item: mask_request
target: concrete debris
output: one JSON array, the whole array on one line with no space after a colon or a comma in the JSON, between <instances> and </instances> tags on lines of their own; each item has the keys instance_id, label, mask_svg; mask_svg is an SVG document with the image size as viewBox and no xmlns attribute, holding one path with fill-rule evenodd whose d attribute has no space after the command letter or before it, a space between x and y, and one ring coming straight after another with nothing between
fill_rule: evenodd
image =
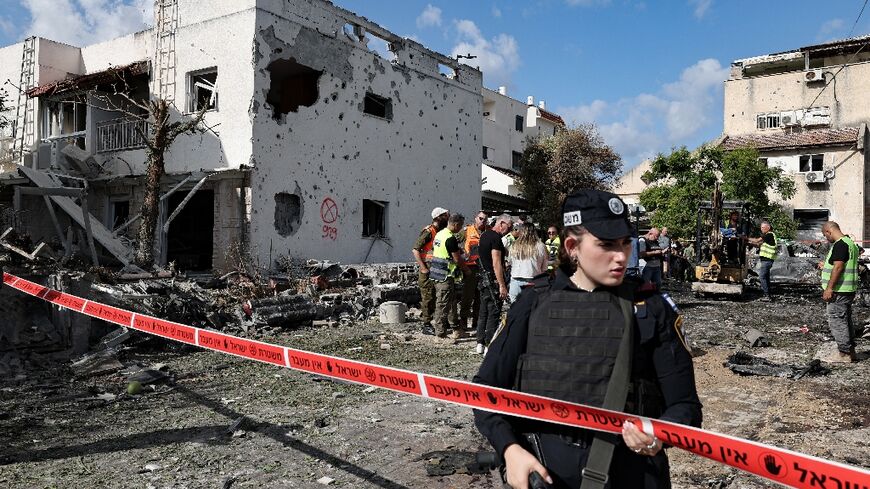
<instances>
[{"instance_id":1,"label":"concrete debris","mask_svg":"<svg viewBox=\"0 0 870 489\"><path fill-rule=\"evenodd\" d=\"M116 351L111 350L102 350L92 353L87 354L74 361L71 365L72 370L77 377L86 377L121 370L124 366L116 357Z\"/></svg>"},{"instance_id":2,"label":"concrete debris","mask_svg":"<svg viewBox=\"0 0 870 489\"><path fill-rule=\"evenodd\" d=\"M331 478L327 476L325 476L318 479L317 480L318 483L324 485L329 485L335 482L335 479Z\"/></svg>"},{"instance_id":3,"label":"concrete debris","mask_svg":"<svg viewBox=\"0 0 870 489\"><path fill-rule=\"evenodd\" d=\"M379 319L381 324L400 324L405 322L405 318L408 308L406 304L398 301L389 301L382 303L379 307Z\"/></svg>"},{"instance_id":4,"label":"concrete debris","mask_svg":"<svg viewBox=\"0 0 870 489\"><path fill-rule=\"evenodd\" d=\"M744 336L748 343L750 347L763 347L770 346L770 343L766 336L760 331L756 329L749 329Z\"/></svg>"}]
</instances>

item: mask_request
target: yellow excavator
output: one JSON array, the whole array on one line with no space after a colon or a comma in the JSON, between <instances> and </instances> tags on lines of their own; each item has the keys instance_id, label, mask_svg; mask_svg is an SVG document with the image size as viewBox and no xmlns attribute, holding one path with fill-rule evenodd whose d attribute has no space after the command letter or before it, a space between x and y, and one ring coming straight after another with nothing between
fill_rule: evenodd
<instances>
[{"instance_id":1,"label":"yellow excavator","mask_svg":"<svg viewBox=\"0 0 870 489\"><path fill-rule=\"evenodd\" d=\"M692 291L697 296L716 295L742 296L744 288L744 282L748 276L748 270L746 256L746 239L748 229L744 220L744 201L725 201L717 183L710 202L699 205L696 229L695 254L697 261L695 268L696 281L692 283ZM736 220L730 219L731 215L737 213Z\"/></svg>"}]
</instances>

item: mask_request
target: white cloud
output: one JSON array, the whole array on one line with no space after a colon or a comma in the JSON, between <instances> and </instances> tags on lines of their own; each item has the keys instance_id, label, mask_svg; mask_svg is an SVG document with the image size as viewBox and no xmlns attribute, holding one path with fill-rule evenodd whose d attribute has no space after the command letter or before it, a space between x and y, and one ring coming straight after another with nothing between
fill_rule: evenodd
<instances>
[{"instance_id":1,"label":"white cloud","mask_svg":"<svg viewBox=\"0 0 870 489\"><path fill-rule=\"evenodd\" d=\"M502 14L501 10L495 5L493 5L491 11L492 16L496 18L501 18Z\"/></svg>"},{"instance_id":2,"label":"white cloud","mask_svg":"<svg viewBox=\"0 0 870 489\"><path fill-rule=\"evenodd\" d=\"M588 104L569 107L557 108L556 112L572 123L595 122L605 141L619 152L627 166L631 166L659 152L664 152L675 146L696 144L699 136L721 118L721 98L724 80L728 77L728 67L723 67L716 59L704 59L683 70L678 80L664 84L655 94L645 93L611 102L595 100Z\"/></svg>"},{"instance_id":3,"label":"white cloud","mask_svg":"<svg viewBox=\"0 0 870 489\"><path fill-rule=\"evenodd\" d=\"M31 34L78 46L90 44L129 34L143 29L153 21L153 1L147 0L22 0L22 6L30 12L31 23L27 30Z\"/></svg>"},{"instance_id":4,"label":"white cloud","mask_svg":"<svg viewBox=\"0 0 870 489\"><path fill-rule=\"evenodd\" d=\"M689 0L689 4L694 6L694 15L698 20L703 19L712 5L713 0Z\"/></svg>"},{"instance_id":5,"label":"white cloud","mask_svg":"<svg viewBox=\"0 0 870 489\"><path fill-rule=\"evenodd\" d=\"M442 11L441 9L430 4L427 4L421 14L417 17L416 22L417 27L420 28L435 26L442 26Z\"/></svg>"},{"instance_id":6,"label":"white cloud","mask_svg":"<svg viewBox=\"0 0 870 489\"><path fill-rule=\"evenodd\" d=\"M835 37L842 36L846 26L846 22L842 19L836 18L824 22L820 27L816 37L817 41L830 41Z\"/></svg>"},{"instance_id":7,"label":"white cloud","mask_svg":"<svg viewBox=\"0 0 870 489\"><path fill-rule=\"evenodd\" d=\"M457 40L451 52L451 56L470 54L477 57L474 59L462 61L466 64L477 67L483 72L484 81L490 86L499 85L510 85L512 75L521 65L518 44L514 37L506 34L499 34L489 40L485 38L476 24L472 20L463 19L455 21L455 27L457 34Z\"/></svg>"},{"instance_id":8,"label":"white cloud","mask_svg":"<svg viewBox=\"0 0 870 489\"><path fill-rule=\"evenodd\" d=\"M571 107L563 108L559 110L559 114L565 119L576 123L595 122L604 112L608 106L607 102L599 99L596 99L589 104Z\"/></svg>"}]
</instances>

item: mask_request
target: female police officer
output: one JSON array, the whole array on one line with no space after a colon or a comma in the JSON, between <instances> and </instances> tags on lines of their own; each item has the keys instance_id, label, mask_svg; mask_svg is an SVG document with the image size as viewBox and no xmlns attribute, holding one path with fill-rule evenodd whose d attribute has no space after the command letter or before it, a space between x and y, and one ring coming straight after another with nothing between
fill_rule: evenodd
<instances>
[{"instance_id":1,"label":"female police officer","mask_svg":"<svg viewBox=\"0 0 870 489\"><path fill-rule=\"evenodd\" d=\"M523 291L509 313L506 327L493 341L474 382L696 426L701 426L701 404L696 393L691 357L681 332L682 318L671 298L623 281L630 252L631 229L625 204L612 193L586 189L568 196L563 205L564 226L559 266L553 278L540 277ZM555 487L576 488L670 488L669 469L661 441L626 423L621 437L475 410L475 424L504 458L507 481L513 488L526 488L530 474L535 471Z\"/></svg>"}]
</instances>

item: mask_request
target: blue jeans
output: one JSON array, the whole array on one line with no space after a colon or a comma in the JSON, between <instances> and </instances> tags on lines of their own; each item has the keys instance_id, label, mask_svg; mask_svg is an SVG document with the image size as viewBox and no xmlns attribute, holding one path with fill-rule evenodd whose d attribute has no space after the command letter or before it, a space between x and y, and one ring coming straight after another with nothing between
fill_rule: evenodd
<instances>
[{"instance_id":1,"label":"blue jeans","mask_svg":"<svg viewBox=\"0 0 870 489\"><path fill-rule=\"evenodd\" d=\"M761 288L764 296L769 296L770 290L770 271L772 266L774 262L771 260L760 260L759 275L759 279Z\"/></svg>"},{"instance_id":2,"label":"blue jeans","mask_svg":"<svg viewBox=\"0 0 870 489\"><path fill-rule=\"evenodd\" d=\"M662 270L661 266L656 266L652 267L648 266L645 266L642 271L642 277L645 282L651 282L655 284L657 288L661 288L662 282Z\"/></svg>"},{"instance_id":3,"label":"blue jeans","mask_svg":"<svg viewBox=\"0 0 870 489\"><path fill-rule=\"evenodd\" d=\"M521 292L523 287L527 286L531 279L521 278L515 278L511 277L509 284L509 297L511 303L515 302L518 296Z\"/></svg>"}]
</instances>

